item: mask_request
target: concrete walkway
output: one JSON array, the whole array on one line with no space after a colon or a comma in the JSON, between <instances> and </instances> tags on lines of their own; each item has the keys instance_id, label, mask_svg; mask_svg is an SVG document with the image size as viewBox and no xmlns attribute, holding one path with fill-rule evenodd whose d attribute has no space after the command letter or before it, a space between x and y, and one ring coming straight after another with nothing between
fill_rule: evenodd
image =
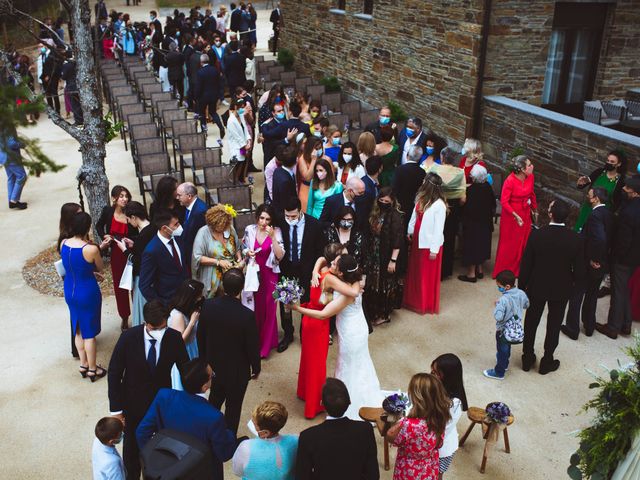
<instances>
[{"instance_id":1,"label":"concrete walkway","mask_svg":"<svg viewBox=\"0 0 640 480\"><path fill-rule=\"evenodd\" d=\"M0 208L0 223L5 234L0 261L0 288L4 315L0 319L2 331L0 401L0 434L3 456L0 479L86 479L91 477L90 455L95 421L108 414L107 379L92 384L77 373L78 362L71 357L69 349L69 315L64 299L43 296L25 285L20 272L26 260L56 242L59 208L66 201L77 201L75 174L81 162L76 143L46 119L26 133L41 140L44 151L68 167L62 172L28 180L22 200L29 202L28 211L9 210L4 202ZM599 364L615 367L616 359L624 357L619 348L632 342L628 339L613 341L599 334L573 342L562 336L556 356L563 362L559 371L543 377L535 371L524 373L520 368L521 347L513 347L511 367L504 382L485 379L481 371L495 364L493 305L498 293L493 281L487 278L472 286L454 279L442 283L442 314L419 316L404 310L396 312L391 323L378 328L370 338L370 349L383 389L405 389L413 372L429 371L431 361L441 353L454 352L463 360L465 385L470 405L479 407L500 399L510 405L517 420L510 429L511 455L504 454L501 444L491 455L485 476L478 473L483 444L478 430L474 431L462 450L458 451L446 479L564 479L569 459L578 443L569 433L587 425L590 417L577 414L581 407L595 393L587 388L592 378L584 369L599 370ZM240 435L248 434L244 425L255 405L267 399L283 402L290 411L285 433L296 433L322 420L307 421L303 417L303 403L295 395L300 348L297 340L284 354L273 353L265 362L259 380L251 383L245 399ZM119 139L108 144L106 166L111 185L124 184L139 198L131 157ZM98 361L106 366L120 330L113 296L103 299L102 332L98 338ZM269 32L268 12L260 11L260 46L266 46L266 36ZM146 18L150 1L144 0L142 7L120 7L138 19ZM335 344L329 352L328 373L333 373L337 348ZM598 316L605 319L609 301L600 301ZM538 353L542 348L544 329L541 325L537 343ZM463 434L469 422L462 417L457 428ZM0 181L0 198L6 199L6 183ZM261 185L257 185L254 200L261 199ZM229 462L226 466L227 478L233 478ZM382 478L391 479L391 472L382 472ZM380 461L382 441L378 440ZM392 448L392 469L395 452Z\"/></svg>"}]
</instances>

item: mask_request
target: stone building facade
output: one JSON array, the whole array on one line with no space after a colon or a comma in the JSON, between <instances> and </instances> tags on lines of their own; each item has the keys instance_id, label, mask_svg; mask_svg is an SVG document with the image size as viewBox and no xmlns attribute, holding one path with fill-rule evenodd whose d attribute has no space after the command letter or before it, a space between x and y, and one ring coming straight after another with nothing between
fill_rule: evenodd
<instances>
[{"instance_id":1,"label":"stone building facade","mask_svg":"<svg viewBox=\"0 0 640 480\"><path fill-rule=\"evenodd\" d=\"M640 86L640 0L581 1L527 0L374 0L372 15L363 14L364 0L281 0L285 20L281 43L295 52L295 70L318 79L324 76L337 76L345 92L373 105L381 105L390 100L397 101L409 114L420 116L426 127L460 145L466 136L479 136L488 146L489 160L501 164L509 141L520 142L528 138L523 134L502 138L500 129L492 129L497 112L495 103L490 105L484 99L489 96L500 96L538 106L544 103L545 78L549 73L550 52L560 37L557 32L566 28L580 29L579 21L603 24L593 41L600 46L583 59L594 61L589 95L574 104L574 109L581 108L582 100L592 98L624 98L629 90ZM550 135L546 140L549 147L541 161L553 166L555 152L566 148L566 137ZM613 142L606 139L598 142L602 147L589 152L593 156L602 156ZM581 171L575 164L583 154L582 150L563 154L577 159L569 164ZM625 150L635 155L637 146L631 136ZM501 106L501 114L507 114L508 107ZM483 121L488 113L491 120Z\"/></svg>"}]
</instances>

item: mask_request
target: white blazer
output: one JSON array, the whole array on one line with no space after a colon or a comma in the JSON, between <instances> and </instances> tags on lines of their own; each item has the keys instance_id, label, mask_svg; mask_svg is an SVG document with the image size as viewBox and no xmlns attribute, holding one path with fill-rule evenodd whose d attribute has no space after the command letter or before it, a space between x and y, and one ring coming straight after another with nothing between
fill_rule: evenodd
<instances>
[{"instance_id":1,"label":"white blazer","mask_svg":"<svg viewBox=\"0 0 640 480\"><path fill-rule=\"evenodd\" d=\"M246 145L249 140L251 140L251 136L243 116L240 116L240 123L233 112L230 112L229 118L227 124L226 138L229 149L229 158L233 158L235 156L238 161L245 161L245 156L240 154L240 149Z\"/></svg>"},{"instance_id":2,"label":"white blazer","mask_svg":"<svg viewBox=\"0 0 640 480\"><path fill-rule=\"evenodd\" d=\"M361 179L362 177L366 176L366 170L362 165L358 165L354 170L350 168L348 175L347 180L352 177L356 177ZM342 176L343 172L343 168L338 166L337 170L336 180L340 183ZM337 166L337 162L335 165Z\"/></svg>"},{"instance_id":3,"label":"white blazer","mask_svg":"<svg viewBox=\"0 0 640 480\"><path fill-rule=\"evenodd\" d=\"M253 250L255 243L258 228L256 224L246 226L243 242L243 250ZM279 262L272 247L270 254L266 262L266 266L272 269L273 273L280 273ZM279 227L275 227L275 237L276 241L284 252L284 244L281 230Z\"/></svg>"},{"instance_id":4,"label":"white blazer","mask_svg":"<svg viewBox=\"0 0 640 480\"><path fill-rule=\"evenodd\" d=\"M444 235L443 233L446 216L446 203L439 199L428 207L424 213L418 235L418 248L423 249L429 249L431 253L438 254L441 247L444 241ZM417 215L415 206L407 230L407 235L414 235L414 231Z\"/></svg>"}]
</instances>

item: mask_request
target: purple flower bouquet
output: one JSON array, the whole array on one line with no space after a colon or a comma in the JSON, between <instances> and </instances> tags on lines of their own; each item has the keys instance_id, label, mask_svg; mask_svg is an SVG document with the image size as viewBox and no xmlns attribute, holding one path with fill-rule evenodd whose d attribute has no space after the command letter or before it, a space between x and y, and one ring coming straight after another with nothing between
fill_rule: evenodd
<instances>
[{"instance_id":1,"label":"purple flower bouquet","mask_svg":"<svg viewBox=\"0 0 640 480\"><path fill-rule=\"evenodd\" d=\"M400 392L387 396L383 401L382 407L386 413L386 421L389 422L394 423L406 414L406 411L410 404L410 401L407 394Z\"/></svg>"},{"instance_id":2,"label":"purple flower bouquet","mask_svg":"<svg viewBox=\"0 0 640 480\"><path fill-rule=\"evenodd\" d=\"M290 305L300 303L301 298L304 293L304 289L299 284L298 279L290 279L286 277L283 277L280 282L276 284L275 288L272 295L275 300L286 305Z\"/></svg>"},{"instance_id":3,"label":"purple flower bouquet","mask_svg":"<svg viewBox=\"0 0 640 480\"><path fill-rule=\"evenodd\" d=\"M487 420L494 423L506 425L508 423L511 412L508 406L501 402L493 402L488 404L486 408L486 414Z\"/></svg>"}]
</instances>

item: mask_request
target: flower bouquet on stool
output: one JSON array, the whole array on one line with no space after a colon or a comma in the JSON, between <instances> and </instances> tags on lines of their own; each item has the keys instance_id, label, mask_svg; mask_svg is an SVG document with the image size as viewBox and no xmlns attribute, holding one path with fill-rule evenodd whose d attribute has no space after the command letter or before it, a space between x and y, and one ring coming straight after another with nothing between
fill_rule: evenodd
<instances>
[{"instance_id":1,"label":"flower bouquet on stool","mask_svg":"<svg viewBox=\"0 0 640 480\"><path fill-rule=\"evenodd\" d=\"M406 415L406 413L410 406L410 401L406 393L398 392L388 396L383 400L382 407L384 412L381 416L381 418L389 427L397 422Z\"/></svg>"},{"instance_id":2,"label":"flower bouquet on stool","mask_svg":"<svg viewBox=\"0 0 640 480\"><path fill-rule=\"evenodd\" d=\"M492 402L487 405L485 409L486 414L485 421L488 425L489 431L489 438L492 443L496 443L500 434L507 426L509 422L511 414L510 408L504 402ZM483 434L484 432L484 425L483 427Z\"/></svg>"}]
</instances>

